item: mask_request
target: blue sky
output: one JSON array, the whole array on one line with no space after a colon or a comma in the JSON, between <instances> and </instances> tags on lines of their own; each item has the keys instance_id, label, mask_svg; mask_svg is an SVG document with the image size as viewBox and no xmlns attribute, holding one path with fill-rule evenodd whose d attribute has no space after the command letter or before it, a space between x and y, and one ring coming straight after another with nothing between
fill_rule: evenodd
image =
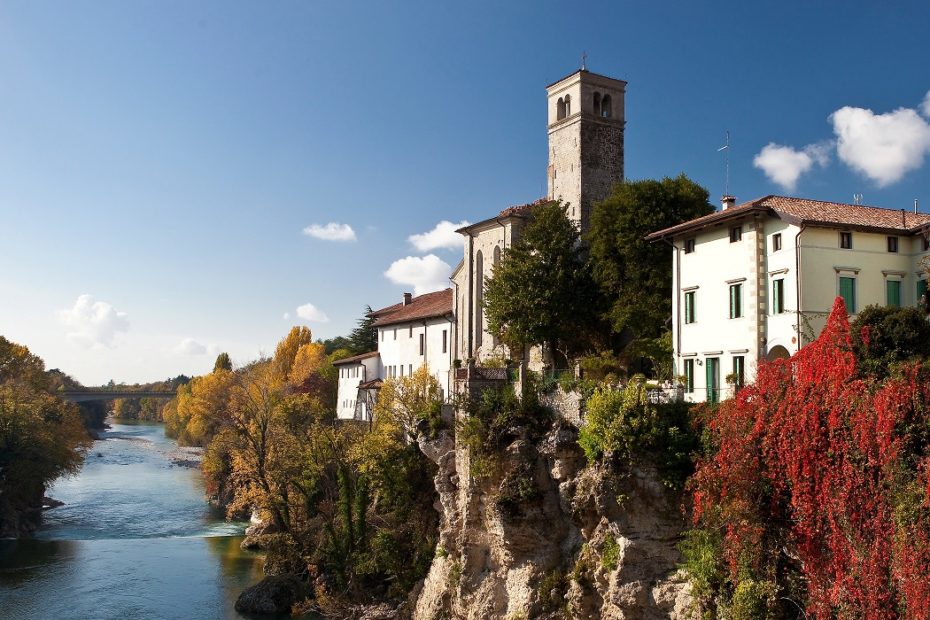
<instances>
[{"instance_id":1,"label":"blue sky","mask_svg":"<svg viewBox=\"0 0 930 620\"><path fill-rule=\"evenodd\" d=\"M863 193L866 204L911 209L915 197L930 211L930 104L922 106L930 88L929 4L914 3L588 2L583 10L564 2L272 2L32 2L0 3L0 332L86 383L144 381L208 371L218 351L227 351L240 363L270 351L292 324L308 324L319 338L348 333L366 305L387 306L416 284L427 289L460 259L460 249L439 246L449 235L435 234L412 244L410 236L429 232L440 222L476 221L544 194L546 157L545 85L577 69L584 50L590 70L627 80L626 175L634 179L686 174L707 187L715 200L724 192L723 134L731 132L731 191L742 201L774 192L843 202ZM345 239L326 240L303 233L314 224Z\"/></svg>"}]
</instances>

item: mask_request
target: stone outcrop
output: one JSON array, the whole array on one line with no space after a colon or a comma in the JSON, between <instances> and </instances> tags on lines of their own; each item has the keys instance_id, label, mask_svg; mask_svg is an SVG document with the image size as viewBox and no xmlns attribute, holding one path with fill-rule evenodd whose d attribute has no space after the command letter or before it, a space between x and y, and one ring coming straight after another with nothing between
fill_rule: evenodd
<instances>
[{"instance_id":1,"label":"stone outcrop","mask_svg":"<svg viewBox=\"0 0 930 620\"><path fill-rule=\"evenodd\" d=\"M299 577L289 574L266 577L257 584L248 588L241 593L235 604L236 612L252 614L282 614L290 612L292 605L306 598L309 594L309 588Z\"/></svg>"},{"instance_id":2,"label":"stone outcrop","mask_svg":"<svg viewBox=\"0 0 930 620\"><path fill-rule=\"evenodd\" d=\"M684 526L675 496L662 486L655 471L644 469L589 468L577 442L577 427L562 419L538 442L519 437L504 450L491 474L479 480L470 475L471 464L468 449L457 447L451 433L430 441L420 440L421 450L439 467L435 479L441 523L436 556L413 607L414 619L459 618L473 620L496 618L609 618L618 619L691 618L687 580L675 569L680 559L676 546Z\"/></svg>"}]
</instances>

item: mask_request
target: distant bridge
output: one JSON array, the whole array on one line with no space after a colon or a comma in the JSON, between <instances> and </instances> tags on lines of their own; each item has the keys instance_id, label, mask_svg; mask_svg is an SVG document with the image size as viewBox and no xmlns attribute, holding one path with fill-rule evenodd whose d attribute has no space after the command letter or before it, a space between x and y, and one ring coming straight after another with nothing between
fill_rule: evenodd
<instances>
[{"instance_id":1,"label":"distant bridge","mask_svg":"<svg viewBox=\"0 0 930 620\"><path fill-rule=\"evenodd\" d=\"M151 398L158 398L169 399L177 396L175 391L158 390L140 391L116 390L68 390L55 392L56 394L65 400L73 402L82 402L104 400L108 400L120 398L128 399Z\"/></svg>"}]
</instances>

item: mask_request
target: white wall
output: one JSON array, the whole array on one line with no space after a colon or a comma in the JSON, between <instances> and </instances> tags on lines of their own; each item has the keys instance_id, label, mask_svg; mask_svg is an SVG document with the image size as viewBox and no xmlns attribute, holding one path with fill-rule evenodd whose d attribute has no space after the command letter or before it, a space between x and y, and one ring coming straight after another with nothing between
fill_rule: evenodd
<instances>
[{"instance_id":1,"label":"white wall","mask_svg":"<svg viewBox=\"0 0 930 620\"><path fill-rule=\"evenodd\" d=\"M336 412L339 419L351 419L355 417L355 410L358 398L358 384L378 378L379 364L379 356L372 356L354 363L337 365L338 375Z\"/></svg>"},{"instance_id":2,"label":"white wall","mask_svg":"<svg viewBox=\"0 0 930 620\"><path fill-rule=\"evenodd\" d=\"M378 348L380 356L380 377L385 378L407 376L425 364L441 386L446 397L450 395L449 384L449 373L453 357L453 322L442 317L407 323L402 323L378 328ZM422 356L420 350L420 337L425 333L425 350ZM445 330L445 351L443 351L443 334Z\"/></svg>"}]
</instances>

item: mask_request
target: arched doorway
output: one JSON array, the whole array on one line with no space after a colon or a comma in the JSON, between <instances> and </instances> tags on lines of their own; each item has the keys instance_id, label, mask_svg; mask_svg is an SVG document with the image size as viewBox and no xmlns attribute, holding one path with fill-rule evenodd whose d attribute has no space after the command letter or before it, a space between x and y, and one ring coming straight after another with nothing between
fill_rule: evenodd
<instances>
[{"instance_id":1,"label":"arched doorway","mask_svg":"<svg viewBox=\"0 0 930 620\"><path fill-rule=\"evenodd\" d=\"M790 358L790 353L784 346L780 345L776 345L769 351L766 357L767 361L773 361L779 359L786 359Z\"/></svg>"}]
</instances>

